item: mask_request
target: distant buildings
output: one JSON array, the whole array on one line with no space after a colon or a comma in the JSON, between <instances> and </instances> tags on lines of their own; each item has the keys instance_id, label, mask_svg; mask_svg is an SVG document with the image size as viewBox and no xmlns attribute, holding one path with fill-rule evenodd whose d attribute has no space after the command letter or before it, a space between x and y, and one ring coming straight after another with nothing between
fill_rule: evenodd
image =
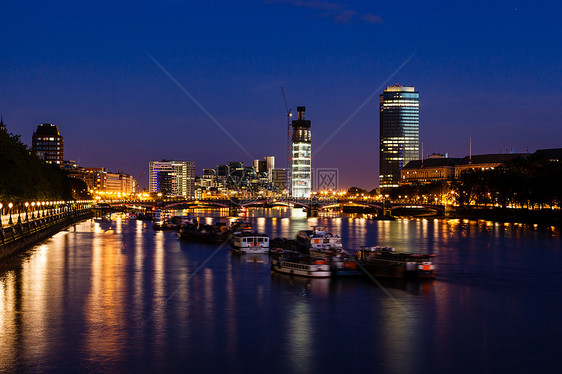
<instances>
[{"instance_id":1,"label":"distant buildings","mask_svg":"<svg viewBox=\"0 0 562 374\"><path fill-rule=\"evenodd\" d=\"M267 173L267 175L270 182L272 177L272 172L275 167L275 157L273 156L266 156L263 161L261 160L254 160L254 168L257 173Z\"/></svg>"},{"instance_id":2,"label":"distant buildings","mask_svg":"<svg viewBox=\"0 0 562 374\"><path fill-rule=\"evenodd\" d=\"M63 138L60 133L57 125L46 123L38 126L32 137L32 149L39 157L47 162L56 164L62 167L63 163L63 155L64 151Z\"/></svg>"},{"instance_id":3,"label":"distant buildings","mask_svg":"<svg viewBox=\"0 0 562 374\"><path fill-rule=\"evenodd\" d=\"M311 180L311 133L310 129L311 125L311 120L305 120L305 107L301 106L297 108L298 115L297 120L292 120L292 167L291 172L292 180L291 193L293 197L302 198L309 198L311 194L312 181Z\"/></svg>"},{"instance_id":4,"label":"distant buildings","mask_svg":"<svg viewBox=\"0 0 562 374\"><path fill-rule=\"evenodd\" d=\"M134 194L137 190L137 185L135 179L130 175L122 173L112 173L107 171L102 167L82 167L72 164L72 161L65 161L65 168L68 172L69 177L83 180L86 184L89 192L94 195L101 194L119 196Z\"/></svg>"},{"instance_id":5,"label":"distant buildings","mask_svg":"<svg viewBox=\"0 0 562 374\"><path fill-rule=\"evenodd\" d=\"M164 160L160 161L153 161L149 162L149 192L154 193L161 193L166 196L172 196L190 198L194 198L195 186L195 162L191 161L183 161Z\"/></svg>"},{"instance_id":6,"label":"distant buildings","mask_svg":"<svg viewBox=\"0 0 562 374\"><path fill-rule=\"evenodd\" d=\"M379 184L380 188L398 187L401 175L400 171L408 162L419 159L419 92L415 91L414 87L394 86L388 86L380 96L380 169Z\"/></svg>"},{"instance_id":7,"label":"distant buildings","mask_svg":"<svg viewBox=\"0 0 562 374\"><path fill-rule=\"evenodd\" d=\"M32 150L42 159L46 162L56 164L68 172L68 176L71 178L79 179L85 182L89 193L94 194L102 194L119 196L130 195L136 192L137 188L136 182L132 176L124 173L113 173L106 171L104 167L91 168L80 167L77 162L70 160L63 160L64 152L64 142L59 130L58 126L49 123L45 123L38 126L32 137Z\"/></svg>"},{"instance_id":8,"label":"distant buildings","mask_svg":"<svg viewBox=\"0 0 562 374\"><path fill-rule=\"evenodd\" d=\"M248 198L257 196L266 197L273 196L278 193L283 193L286 188L286 177L284 169L269 169L274 167L274 156L268 156L261 160L254 160L253 166L245 166L243 162L238 161L217 165L217 169L203 169L203 175L196 177L195 188L195 198L217 197L215 196L226 197ZM283 184L275 185L279 181L275 179L283 178ZM282 170L282 176L276 171Z\"/></svg>"}]
</instances>

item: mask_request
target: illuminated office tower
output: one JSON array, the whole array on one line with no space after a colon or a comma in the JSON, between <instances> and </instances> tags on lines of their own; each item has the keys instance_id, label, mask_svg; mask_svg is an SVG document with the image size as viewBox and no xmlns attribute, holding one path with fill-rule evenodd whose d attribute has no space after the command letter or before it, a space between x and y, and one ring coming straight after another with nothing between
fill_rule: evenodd
<instances>
[{"instance_id":1,"label":"illuminated office tower","mask_svg":"<svg viewBox=\"0 0 562 374\"><path fill-rule=\"evenodd\" d=\"M400 171L408 162L419 159L419 92L415 91L414 87L388 86L380 96L380 167L379 184L380 188L397 187L400 179Z\"/></svg>"},{"instance_id":2,"label":"illuminated office tower","mask_svg":"<svg viewBox=\"0 0 562 374\"><path fill-rule=\"evenodd\" d=\"M33 132L32 143L32 150L42 159L49 163L57 164L62 167L63 163L63 157L64 149L63 138L60 134L58 126L46 123L38 126L36 131Z\"/></svg>"},{"instance_id":3,"label":"illuminated office tower","mask_svg":"<svg viewBox=\"0 0 562 374\"><path fill-rule=\"evenodd\" d=\"M153 193L161 193L165 196L183 197L188 198L193 198L195 189L194 185L195 175L195 162L191 161L180 161L165 160L161 161L153 161L149 162L149 191Z\"/></svg>"},{"instance_id":4,"label":"illuminated office tower","mask_svg":"<svg viewBox=\"0 0 562 374\"><path fill-rule=\"evenodd\" d=\"M296 120L292 120L292 196L299 198L309 198L311 193L311 133L310 131L311 121L305 119L305 107L297 107L298 116Z\"/></svg>"}]
</instances>

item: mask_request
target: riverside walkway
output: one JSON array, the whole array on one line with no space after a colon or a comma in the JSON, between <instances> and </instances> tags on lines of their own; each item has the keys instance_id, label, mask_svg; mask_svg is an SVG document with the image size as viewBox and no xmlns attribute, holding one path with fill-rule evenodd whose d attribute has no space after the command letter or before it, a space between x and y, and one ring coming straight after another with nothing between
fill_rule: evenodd
<instances>
[{"instance_id":1,"label":"riverside walkway","mask_svg":"<svg viewBox=\"0 0 562 374\"><path fill-rule=\"evenodd\" d=\"M89 202L54 202L51 204L41 204L39 209L29 209L30 205L20 204L16 207L8 202L6 211L3 203L0 209L0 260L3 260L53 235L57 232L72 224L92 216L92 204ZM21 207L28 208L23 210Z\"/></svg>"}]
</instances>

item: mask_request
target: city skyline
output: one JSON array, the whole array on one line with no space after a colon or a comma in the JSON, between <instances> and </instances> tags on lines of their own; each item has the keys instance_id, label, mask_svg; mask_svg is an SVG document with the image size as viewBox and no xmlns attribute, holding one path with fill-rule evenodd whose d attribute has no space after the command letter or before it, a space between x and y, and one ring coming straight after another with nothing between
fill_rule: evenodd
<instances>
[{"instance_id":1,"label":"city skyline","mask_svg":"<svg viewBox=\"0 0 562 374\"><path fill-rule=\"evenodd\" d=\"M41 123L52 123L60 127L65 139L65 159L79 160L83 166L102 166L138 177L145 170L141 185L147 187L147 161L165 159L196 160L199 172L223 162L239 160L250 166L253 159L268 155L276 156L282 169L286 153L286 114L280 87L284 87L290 109L304 102L315 124L312 168L339 168L342 187L374 188L378 183L378 96L388 84L414 85L420 93L420 137L426 155L435 152L461 157L468 154L470 136L473 154L524 152L559 147L562 135L558 61L561 55L556 42L562 33L556 18L561 4L525 5L474 3L469 7L445 3L429 6L409 1L398 6L355 1L352 6L320 1L265 1L235 4L201 4L194 6L171 1L160 4L145 3L132 8L122 4L79 5L71 3L55 5L33 4L33 14L20 4L5 4L5 55L0 63L0 110L9 132L21 135L23 142L30 145L33 130ZM249 158L148 56L153 56L253 157Z\"/></svg>"}]
</instances>

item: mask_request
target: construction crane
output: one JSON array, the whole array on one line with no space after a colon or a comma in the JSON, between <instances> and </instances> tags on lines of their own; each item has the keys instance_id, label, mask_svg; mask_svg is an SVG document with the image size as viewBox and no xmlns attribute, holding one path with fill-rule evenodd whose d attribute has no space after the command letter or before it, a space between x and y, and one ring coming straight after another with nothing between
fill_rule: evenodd
<instances>
[{"instance_id":1,"label":"construction crane","mask_svg":"<svg viewBox=\"0 0 562 374\"><path fill-rule=\"evenodd\" d=\"M145 170L144 167L139 177L136 182L137 182L137 193L139 192L140 186L140 182L144 174Z\"/></svg>"},{"instance_id":2,"label":"construction crane","mask_svg":"<svg viewBox=\"0 0 562 374\"><path fill-rule=\"evenodd\" d=\"M286 110L287 122L287 159L286 180L286 184L289 196L291 196L292 188L291 189L292 173L292 168L291 170L292 165L291 160L292 162L292 151L291 126L290 119L292 115L291 110L287 104L285 93L283 87L281 87L284 102Z\"/></svg>"}]
</instances>

